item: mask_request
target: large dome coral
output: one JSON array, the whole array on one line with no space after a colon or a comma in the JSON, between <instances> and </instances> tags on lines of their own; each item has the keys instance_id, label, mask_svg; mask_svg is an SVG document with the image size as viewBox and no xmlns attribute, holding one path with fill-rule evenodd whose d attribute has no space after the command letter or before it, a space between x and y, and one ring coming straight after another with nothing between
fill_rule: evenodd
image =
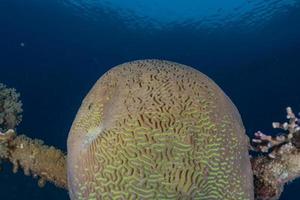
<instances>
[{"instance_id":1,"label":"large dome coral","mask_svg":"<svg viewBox=\"0 0 300 200\"><path fill-rule=\"evenodd\" d=\"M169 61L155 60L140 60L120 65L112 69L100 78L86 97L73 123L68 140L68 181L71 200L88 199L201 199L248 200L253 199L252 173L247 146L247 140L240 116L235 106L219 87L210 79L200 72L190 67Z\"/></svg>"}]
</instances>

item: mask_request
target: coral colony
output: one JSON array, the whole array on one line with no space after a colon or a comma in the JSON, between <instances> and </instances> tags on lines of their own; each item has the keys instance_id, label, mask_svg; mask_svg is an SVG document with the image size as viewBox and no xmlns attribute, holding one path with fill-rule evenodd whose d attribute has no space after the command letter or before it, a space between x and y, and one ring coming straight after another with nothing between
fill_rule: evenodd
<instances>
[{"instance_id":1,"label":"coral colony","mask_svg":"<svg viewBox=\"0 0 300 200\"><path fill-rule=\"evenodd\" d=\"M20 100L19 101L20 94L16 92L16 90L11 88L7 88L5 85L0 83L0 133L2 133L8 130L9 129L13 129L20 123L22 119L22 115L21 114L23 110L22 109L22 104Z\"/></svg>"},{"instance_id":2,"label":"coral colony","mask_svg":"<svg viewBox=\"0 0 300 200\"><path fill-rule=\"evenodd\" d=\"M8 88L3 84L0 83L0 161L6 160L13 164L13 172L17 172L20 166L23 169L25 174L28 175L39 176L40 178L38 183L40 187L45 184L45 180L52 182L61 187L67 187L66 178L65 154L55 148L44 145L41 140L33 140L23 135L16 136L16 126L22 121L22 104L20 100L20 94L16 92L16 90L12 88ZM57 174L59 177L53 176Z\"/></svg>"},{"instance_id":3,"label":"coral colony","mask_svg":"<svg viewBox=\"0 0 300 200\"><path fill-rule=\"evenodd\" d=\"M266 135L259 131L255 134L256 138L252 141L257 145L256 150L267 153L267 156L260 156L256 158L252 159L252 165L254 178L255 190L255 194L258 196L265 197L262 199L279 199L280 195L283 190L284 184L295 179L300 176L300 132L299 121L298 119L290 107L286 107L287 115L288 122L283 123L275 122L272 123L273 128L280 129L285 132L273 137Z\"/></svg>"},{"instance_id":4,"label":"coral colony","mask_svg":"<svg viewBox=\"0 0 300 200\"><path fill-rule=\"evenodd\" d=\"M86 97L73 123L68 140L68 155L51 146L44 145L42 141L16 134L16 127L21 121L22 104L16 91L0 83L0 160L12 163L14 173L21 167L25 174L40 178L37 185L42 186L48 181L69 191L71 199L159 199L163 198L174 199L212 199L259 200L278 199L283 189L284 184L298 177L300 173L300 135L299 120L289 106L287 110L288 123L273 123L274 128L280 129L284 131L275 138L258 131L252 141L252 146L248 144L239 113L230 100L214 82L198 71L187 66L172 62L157 60L141 60L123 64L114 68L101 77ZM251 159L248 152L249 146L261 154Z\"/></svg>"}]
</instances>

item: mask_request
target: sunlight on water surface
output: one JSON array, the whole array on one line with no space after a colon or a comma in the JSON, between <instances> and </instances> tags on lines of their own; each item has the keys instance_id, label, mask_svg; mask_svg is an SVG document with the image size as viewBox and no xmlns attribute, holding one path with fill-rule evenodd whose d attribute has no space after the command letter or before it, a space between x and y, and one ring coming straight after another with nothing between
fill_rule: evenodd
<instances>
[{"instance_id":1,"label":"sunlight on water surface","mask_svg":"<svg viewBox=\"0 0 300 200\"><path fill-rule=\"evenodd\" d=\"M89 17L99 21L103 13L113 15L121 19L129 26L134 28L138 27L161 28L177 25L199 27L210 27L214 28L227 26L231 24L237 23L249 26L255 25L256 26L267 21L273 16L279 13L285 12L289 8L294 6L299 1L295 0L228 0L224 1L216 0L171 0L173 1L167 0L65 0L65 4L77 9L80 15Z\"/></svg>"}]
</instances>

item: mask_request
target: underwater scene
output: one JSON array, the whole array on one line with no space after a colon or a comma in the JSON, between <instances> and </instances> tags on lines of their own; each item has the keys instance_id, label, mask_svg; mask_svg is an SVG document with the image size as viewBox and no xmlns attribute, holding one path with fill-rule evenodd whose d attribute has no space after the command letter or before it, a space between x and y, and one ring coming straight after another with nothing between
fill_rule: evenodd
<instances>
[{"instance_id":1,"label":"underwater scene","mask_svg":"<svg viewBox=\"0 0 300 200\"><path fill-rule=\"evenodd\" d=\"M0 200L51 200L163 199L234 200L300 200L300 87L299 83L300 67L300 0L290 0L114 0L0 0Z\"/></svg>"}]
</instances>

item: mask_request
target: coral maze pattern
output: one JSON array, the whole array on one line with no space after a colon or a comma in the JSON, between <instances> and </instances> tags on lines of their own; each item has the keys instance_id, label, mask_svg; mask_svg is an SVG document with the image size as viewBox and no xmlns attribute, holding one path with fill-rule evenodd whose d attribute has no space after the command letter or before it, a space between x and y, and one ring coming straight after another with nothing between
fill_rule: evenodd
<instances>
[{"instance_id":1,"label":"coral maze pattern","mask_svg":"<svg viewBox=\"0 0 300 200\"><path fill-rule=\"evenodd\" d=\"M166 61L149 60L127 63L112 69L99 80L85 99L72 126L68 141L69 187L72 199L221 199L232 199L236 200L253 199L252 177L247 149L246 137L240 117L237 110L229 99L216 84L204 75L189 67Z\"/></svg>"}]
</instances>

